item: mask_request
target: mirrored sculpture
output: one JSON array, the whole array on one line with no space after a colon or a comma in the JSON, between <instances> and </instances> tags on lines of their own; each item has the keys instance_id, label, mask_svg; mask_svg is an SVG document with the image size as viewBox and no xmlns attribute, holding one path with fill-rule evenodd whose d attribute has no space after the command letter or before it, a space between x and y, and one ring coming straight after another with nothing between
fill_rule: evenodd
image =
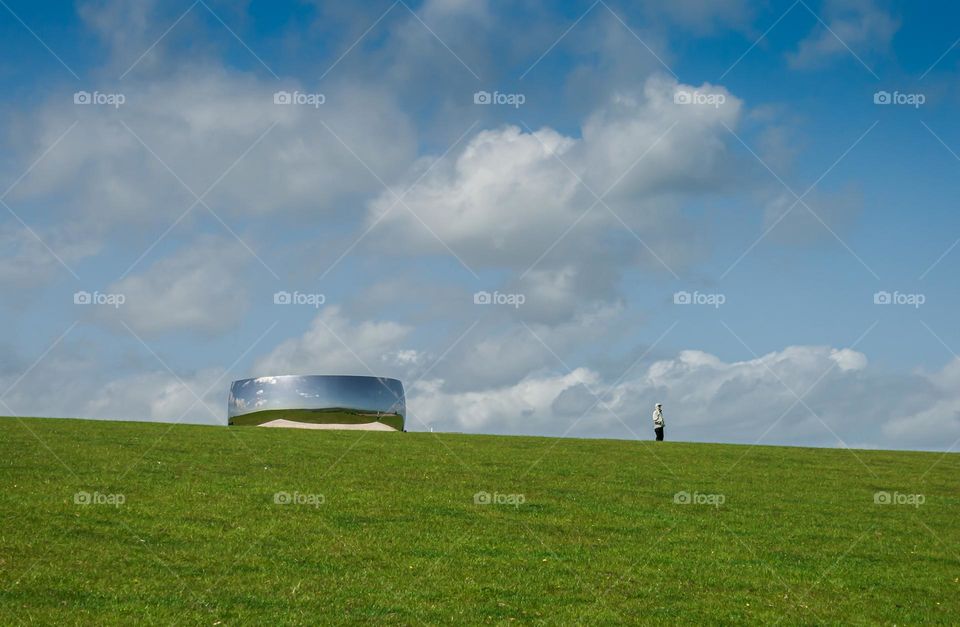
<instances>
[{"instance_id":1,"label":"mirrored sculpture","mask_svg":"<svg viewBox=\"0 0 960 627\"><path fill-rule=\"evenodd\" d=\"M228 400L228 424L325 429L338 429L403 430L406 410L403 384L396 379L367 376L337 375L287 375L261 377L238 380L232 383Z\"/></svg>"}]
</instances>

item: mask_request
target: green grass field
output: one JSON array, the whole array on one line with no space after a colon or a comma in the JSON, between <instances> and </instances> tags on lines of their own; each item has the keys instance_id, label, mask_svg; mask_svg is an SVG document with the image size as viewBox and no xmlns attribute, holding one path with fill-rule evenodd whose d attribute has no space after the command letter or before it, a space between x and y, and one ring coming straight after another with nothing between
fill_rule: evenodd
<instances>
[{"instance_id":1,"label":"green grass field","mask_svg":"<svg viewBox=\"0 0 960 627\"><path fill-rule=\"evenodd\" d=\"M0 419L0 622L4 624L176 624L483 623L612 624L617 623L958 624L960 616L960 459L955 455L698 444L415 433L309 431L43 419ZM477 492L491 493L490 504L475 504ZM888 492L893 503L875 503L877 491Z\"/></svg>"}]
</instances>

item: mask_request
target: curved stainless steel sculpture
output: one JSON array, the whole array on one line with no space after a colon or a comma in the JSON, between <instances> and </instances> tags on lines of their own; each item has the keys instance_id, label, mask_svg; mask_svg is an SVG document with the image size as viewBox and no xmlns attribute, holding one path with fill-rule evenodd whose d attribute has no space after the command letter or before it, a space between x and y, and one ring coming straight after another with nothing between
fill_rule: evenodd
<instances>
[{"instance_id":1,"label":"curved stainless steel sculpture","mask_svg":"<svg viewBox=\"0 0 960 627\"><path fill-rule=\"evenodd\" d=\"M403 430L406 410L403 384L396 379L367 376L335 375L285 375L236 380L232 383L228 401L228 424L313 428L322 429L354 429Z\"/></svg>"}]
</instances>

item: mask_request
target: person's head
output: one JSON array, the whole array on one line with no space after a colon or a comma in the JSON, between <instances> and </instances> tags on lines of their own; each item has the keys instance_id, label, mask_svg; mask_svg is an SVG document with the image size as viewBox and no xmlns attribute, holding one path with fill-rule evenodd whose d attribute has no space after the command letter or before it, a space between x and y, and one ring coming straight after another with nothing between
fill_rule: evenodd
<instances>
[{"instance_id":1,"label":"person's head","mask_svg":"<svg viewBox=\"0 0 960 627\"><path fill-rule=\"evenodd\" d=\"M655 407L657 408L655 409L662 409L662 405L661 403L657 403Z\"/></svg>"}]
</instances>

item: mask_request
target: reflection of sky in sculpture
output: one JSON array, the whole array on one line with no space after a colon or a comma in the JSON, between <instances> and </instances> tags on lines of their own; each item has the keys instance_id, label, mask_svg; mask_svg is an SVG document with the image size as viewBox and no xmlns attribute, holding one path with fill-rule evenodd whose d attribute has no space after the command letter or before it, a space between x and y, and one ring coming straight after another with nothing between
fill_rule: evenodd
<instances>
[{"instance_id":1,"label":"reflection of sky in sculpture","mask_svg":"<svg viewBox=\"0 0 960 627\"><path fill-rule=\"evenodd\" d=\"M405 401L403 387L400 380L365 376L325 375L304 376L289 375L238 380L232 383L228 403L228 412L230 417L271 409L309 409L342 408L365 412L379 412L405 415Z\"/></svg>"}]
</instances>

